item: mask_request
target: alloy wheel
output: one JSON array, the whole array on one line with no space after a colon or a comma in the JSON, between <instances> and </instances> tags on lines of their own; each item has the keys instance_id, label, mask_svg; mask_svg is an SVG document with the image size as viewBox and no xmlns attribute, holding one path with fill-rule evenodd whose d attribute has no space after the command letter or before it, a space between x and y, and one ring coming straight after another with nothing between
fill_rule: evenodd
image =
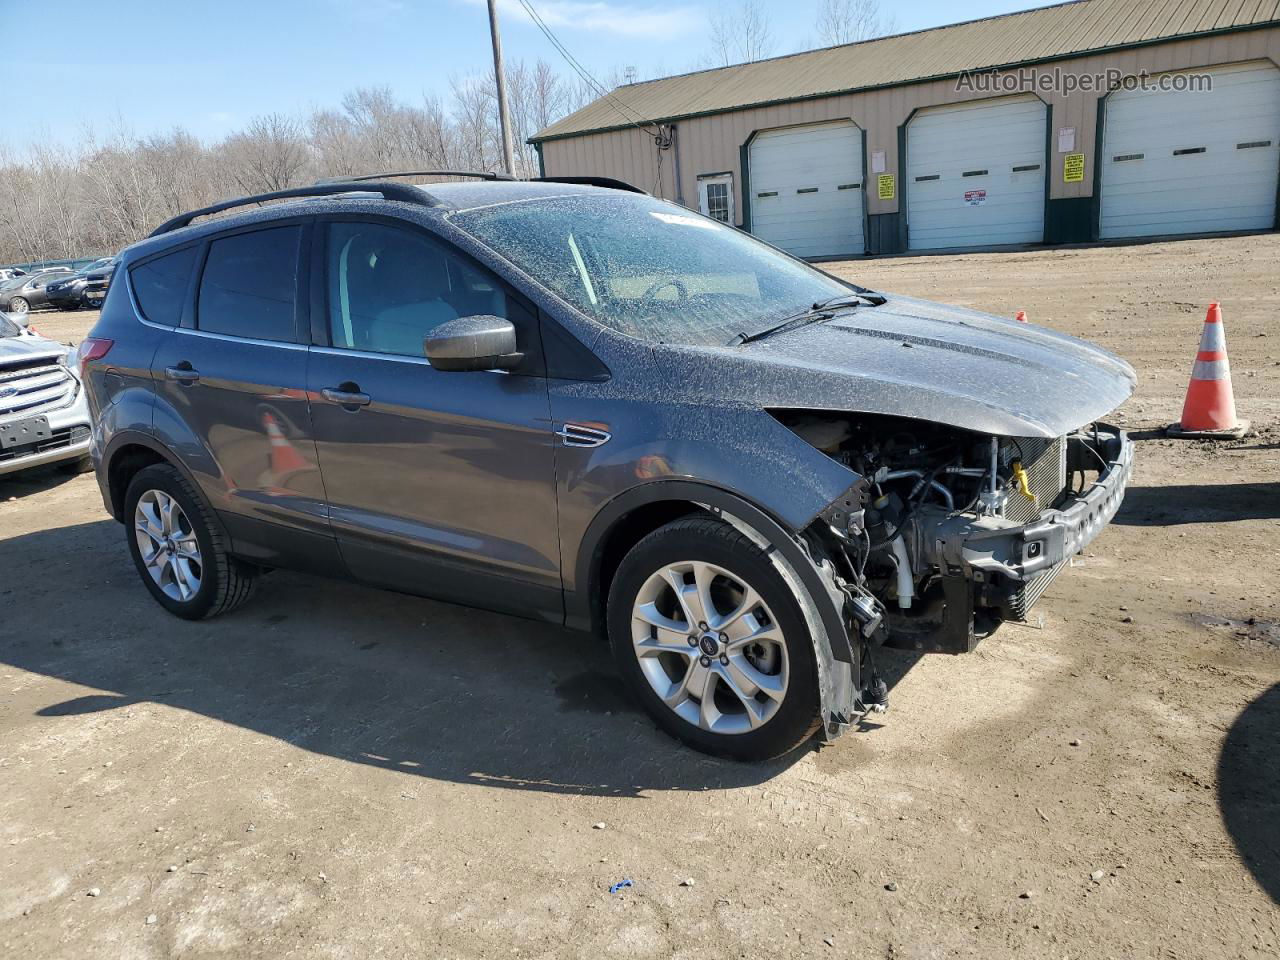
<instances>
[{"instance_id":1,"label":"alloy wheel","mask_svg":"<svg viewBox=\"0 0 1280 960\"><path fill-rule=\"evenodd\" d=\"M24 314L28 312L29 308L28 302L25 298L19 297L14 297L9 304L9 312L17 314Z\"/></svg>"},{"instance_id":2,"label":"alloy wheel","mask_svg":"<svg viewBox=\"0 0 1280 960\"><path fill-rule=\"evenodd\" d=\"M685 561L665 565L646 580L634 600L631 621L633 646L640 668L652 689L671 711L689 723L716 734L741 734L757 729L773 717L786 697L789 673L788 655L780 625L755 589L732 572L705 561Z\"/></svg>"},{"instance_id":3,"label":"alloy wheel","mask_svg":"<svg viewBox=\"0 0 1280 960\"><path fill-rule=\"evenodd\" d=\"M203 574L202 556L198 541L190 521L176 499L162 490L153 489L144 492L137 502L134 519L135 535L139 552L146 570L165 595L178 602L187 602L199 591Z\"/></svg>"}]
</instances>

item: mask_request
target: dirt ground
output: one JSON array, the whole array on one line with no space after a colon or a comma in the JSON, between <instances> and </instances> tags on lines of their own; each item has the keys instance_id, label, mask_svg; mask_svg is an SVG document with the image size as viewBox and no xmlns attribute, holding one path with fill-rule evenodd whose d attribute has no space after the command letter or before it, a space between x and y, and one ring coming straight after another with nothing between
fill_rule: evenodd
<instances>
[{"instance_id":1,"label":"dirt ground","mask_svg":"<svg viewBox=\"0 0 1280 960\"><path fill-rule=\"evenodd\" d=\"M1280 235L1115 247L890 259L836 266L869 286L1010 313L1102 342L1135 364L1141 386L1117 418L1140 437L1137 476L1116 522L1041 601L1042 627L1007 627L966 657L892 656L892 709L833 745L760 766L713 761L672 743L627 702L602 645L557 628L280 572L267 578L255 600L226 618L193 625L169 617L148 597L129 563L121 528L105 516L92 478L43 473L0 481L0 955L14 958L293 957L692 957L1273 958L1280 954ZM1259 432L1235 444L1176 443L1152 437L1178 414L1208 299L1222 300L1238 403ZM77 339L92 318L68 313L35 318L45 333Z\"/></svg>"}]
</instances>

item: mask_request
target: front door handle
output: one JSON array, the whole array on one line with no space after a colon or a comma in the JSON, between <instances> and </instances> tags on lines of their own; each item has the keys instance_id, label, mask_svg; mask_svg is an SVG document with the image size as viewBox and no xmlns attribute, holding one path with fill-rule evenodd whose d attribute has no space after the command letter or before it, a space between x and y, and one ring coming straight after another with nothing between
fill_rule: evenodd
<instances>
[{"instance_id":1,"label":"front door handle","mask_svg":"<svg viewBox=\"0 0 1280 960\"><path fill-rule=\"evenodd\" d=\"M200 375L198 371L194 370L189 362L184 361L175 366L166 368L165 374L168 379L181 383L192 383L196 382L200 379Z\"/></svg>"},{"instance_id":2,"label":"front door handle","mask_svg":"<svg viewBox=\"0 0 1280 960\"><path fill-rule=\"evenodd\" d=\"M371 402L370 396L355 389L325 388L320 392L324 398L332 402L345 406L365 406ZM340 387L355 387L355 384L344 384Z\"/></svg>"}]
</instances>

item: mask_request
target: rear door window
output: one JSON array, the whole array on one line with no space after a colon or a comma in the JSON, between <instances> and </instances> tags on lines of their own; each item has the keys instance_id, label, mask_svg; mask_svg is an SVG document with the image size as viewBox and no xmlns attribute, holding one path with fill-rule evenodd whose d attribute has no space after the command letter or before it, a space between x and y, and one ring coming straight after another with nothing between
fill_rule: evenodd
<instances>
[{"instance_id":1,"label":"rear door window","mask_svg":"<svg viewBox=\"0 0 1280 960\"><path fill-rule=\"evenodd\" d=\"M203 331L239 337L275 341L292 341L296 339L295 317L301 229L298 225L272 228L216 239L211 242L200 284L197 309L197 328Z\"/></svg>"},{"instance_id":2,"label":"rear door window","mask_svg":"<svg viewBox=\"0 0 1280 960\"><path fill-rule=\"evenodd\" d=\"M197 249L193 246L150 260L131 269L130 276L135 297L144 318L154 323L172 327L179 325Z\"/></svg>"}]
</instances>

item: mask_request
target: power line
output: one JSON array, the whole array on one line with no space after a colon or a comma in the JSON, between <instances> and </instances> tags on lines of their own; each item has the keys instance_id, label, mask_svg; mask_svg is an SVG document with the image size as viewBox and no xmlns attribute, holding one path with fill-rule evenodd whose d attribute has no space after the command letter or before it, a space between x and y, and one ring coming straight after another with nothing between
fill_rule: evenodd
<instances>
[{"instance_id":1,"label":"power line","mask_svg":"<svg viewBox=\"0 0 1280 960\"><path fill-rule=\"evenodd\" d=\"M601 84L576 60L541 17L529 0L519 0L519 2L539 29L568 64L588 86L591 90L608 102L614 109L628 124L642 128L657 138L663 137L661 129L656 128L633 112Z\"/></svg>"}]
</instances>

